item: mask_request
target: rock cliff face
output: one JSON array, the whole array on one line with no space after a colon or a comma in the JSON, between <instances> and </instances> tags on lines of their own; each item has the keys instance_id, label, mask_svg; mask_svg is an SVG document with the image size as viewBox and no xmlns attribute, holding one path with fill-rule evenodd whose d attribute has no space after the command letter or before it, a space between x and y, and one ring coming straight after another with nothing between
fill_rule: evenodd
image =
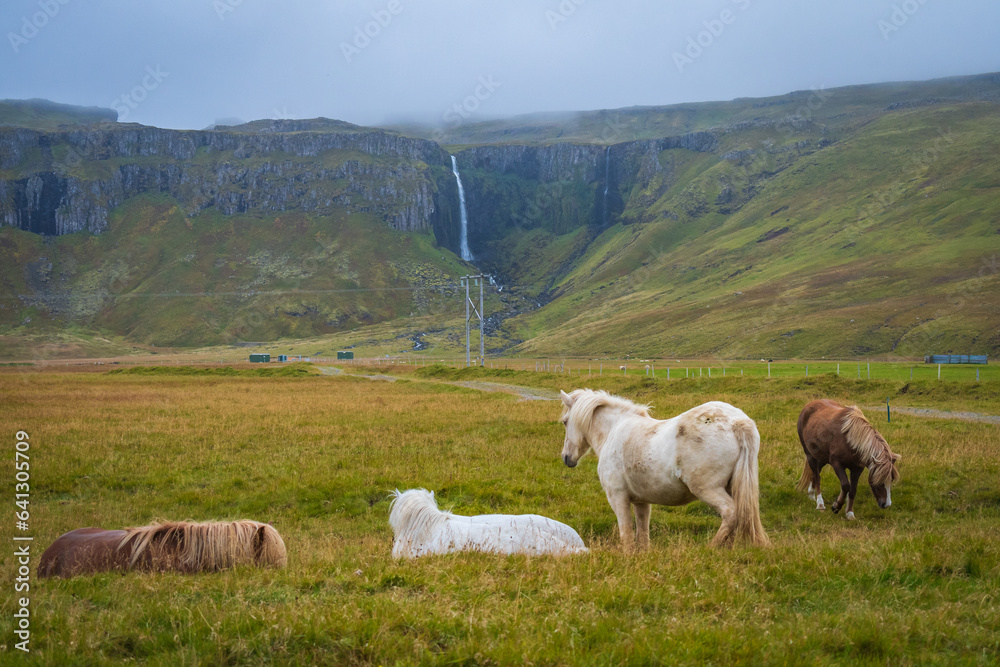
<instances>
[{"instance_id":1,"label":"rock cliff face","mask_svg":"<svg viewBox=\"0 0 1000 667\"><path fill-rule=\"evenodd\" d=\"M715 132L699 132L672 137L624 142L610 145L558 143L544 146L486 145L469 148L455 154L464 181L468 181L466 192L470 223L470 243L474 253L495 266L499 260L490 250L491 245L505 237L515 226L524 229L544 228L554 233L563 233L582 226L600 229L618 221L630 191L635 185L647 183L662 170L658 156L664 150L678 148L704 153L718 152L720 143Z\"/></svg>"},{"instance_id":2,"label":"rock cliff face","mask_svg":"<svg viewBox=\"0 0 1000 667\"><path fill-rule=\"evenodd\" d=\"M107 229L110 210L143 193L163 193L175 198L190 217L212 207L223 214L267 215L297 210L321 215L336 211L374 214L399 231L432 231L438 243L457 252L460 234L457 191L447 152L431 141L324 119L266 121L202 131L180 131L111 122L49 131L11 127L0 127L0 223L43 235L59 235L83 231L99 234ZM675 147L698 152L719 152L719 133L697 132L679 136L609 144L481 145L458 152L456 158L466 186L470 222L469 237L473 252L495 270L500 267L494 248L514 229L543 228L557 235L582 227L603 228L619 221L632 188L647 183L661 172L659 153Z\"/></svg>"},{"instance_id":3,"label":"rock cliff face","mask_svg":"<svg viewBox=\"0 0 1000 667\"><path fill-rule=\"evenodd\" d=\"M131 197L148 192L167 193L181 201L191 216L212 205L225 214L299 210L322 213L336 208L379 215L393 228L404 230L428 230L442 226L437 177L446 170L448 157L435 143L376 130L340 131L285 131L280 127L255 131L179 131L110 123L92 127L53 132L0 127L0 200L0 223L40 234L57 235L87 230L98 235L107 228L108 212Z\"/></svg>"}]
</instances>

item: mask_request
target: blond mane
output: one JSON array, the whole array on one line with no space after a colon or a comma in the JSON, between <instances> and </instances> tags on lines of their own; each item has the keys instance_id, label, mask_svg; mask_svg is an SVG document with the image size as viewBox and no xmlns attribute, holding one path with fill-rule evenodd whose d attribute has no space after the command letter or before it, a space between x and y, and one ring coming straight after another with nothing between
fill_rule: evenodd
<instances>
[{"instance_id":1,"label":"blond mane","mask_svg":"<svg viewBox=\"0 0 1000 667\"><path fill-rule=\"evenodd\" d=\"M895 483L900 477L894 461L894 456L886 441L868 421L857 406L851 406L846 409L843 419L842 430L849 444L869 469L870 484L877 486Z\"/></svg>"},{"instance_id":2,"label":"blond mane","mask_svg":"<svg viewBox=\"0 0 1000 667\"><path fill-rule=\"evenodd\" d=\"M145 554L156 569L189 572L217 571L240 565L260 565L284 567L287 562L286 548L280 535L271 525L249 520L228 522L155 522L147 526L126 528L126 535L119 541L118 550L131 548L129 568L133 568Z\"/></svg>"},{"instance_id":3,"label":"blond mane","mask_svg":"<svg viewBox=\"0 0 1000 667\"><path fill-rule=\"evenodd\" d=\"M393 499L390 505L389 522L395 536L393 555L397 557L407 554L412 546L426 540L451 514L438 508L433 492L422 489L411 489L401 493L397 488L391 495Z\"/></svg>"},{"instance_id":4,"label":"blond mane","mask_svg":"<svg viewBox=\"0 0 1000 667\"><path fill-rule=\"evenodd\" d=\"M650 406L637 404L627 399L610 394L604 390L576 389L568 395L574 399L571 407L564 407L561 419L568 419L584 433L589 432L594 413L599 407L607 407L616 408L639 416L650 417Z\"/></svg>"}]
</instances>

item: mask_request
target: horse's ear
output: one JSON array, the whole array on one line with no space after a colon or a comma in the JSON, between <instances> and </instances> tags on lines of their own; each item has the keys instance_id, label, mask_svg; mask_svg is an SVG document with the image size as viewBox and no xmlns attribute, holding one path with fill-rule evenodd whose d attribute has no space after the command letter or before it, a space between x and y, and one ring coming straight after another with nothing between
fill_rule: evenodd
<instances>
[{"instance_id":1,"label":"horse's ear","mask_svg":"<svg viewBox=\"0 0 1000 667\"><path fill-rule=\"evenodd\" d=\"M561 399L566 407L570 408L574 405L575 400L571 394L568 394L561 390L560 391L560 395Z\"/></svg>"},{"instance_id":2,"label":"horse's ear","mask_svg":"<svg viewBox=\"0 0 1000 667\"><path fill-rule=\"evenodd\" d=\"M893 463L897 462L901 459L901 455L894 452L891 456Z\"/></svg>"}]
</instances>

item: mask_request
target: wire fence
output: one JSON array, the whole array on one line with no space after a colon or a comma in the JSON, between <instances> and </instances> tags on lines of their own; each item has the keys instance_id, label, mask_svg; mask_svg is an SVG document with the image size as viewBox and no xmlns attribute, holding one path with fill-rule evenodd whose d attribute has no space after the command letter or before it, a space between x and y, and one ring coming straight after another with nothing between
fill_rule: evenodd
<instances>
[{"instance_id":1,"label":"wire fence","mask_svg":"<svg viewBox=\"0 0 1000 667\"><path fill-rule=\"evenodd\" d=\"M1000 367L985 365L941 364L889 361L770 361L728 360L596 360L537 358L500 358L474 359L467 363L465 357L436 357L409 355L357 357L350 360L327 356L289 355L284 362L272 353L270 364L303 362L317 364L385 368L396 366L424 367L438 365L456 369L474 366L487 369L584 376L612 375L668 381L728 378L785 378L830 375L859 380L921 381L926 380L961 381L983 381L1000 380ZM198 355L147 356L110 359L38 359L25 363L0 364L4 366L67 367L218 365L250 364L249 352L216 356Z\"/></svg>"}]
</instances>

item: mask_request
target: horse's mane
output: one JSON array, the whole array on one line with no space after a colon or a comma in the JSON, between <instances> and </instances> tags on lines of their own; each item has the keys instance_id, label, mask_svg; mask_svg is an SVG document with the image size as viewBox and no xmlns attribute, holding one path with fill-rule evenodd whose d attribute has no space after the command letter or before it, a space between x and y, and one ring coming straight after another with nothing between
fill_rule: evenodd
<instances>
[{"instance_id":1,"label":"horse's mane","mask_svg":"<svg viewBox=\"0 0 1000 667\"><path fill-rule=\"evenodd\" d=\"M193 572L220 570L243 564L284 567L287 562L286 548L280 535L271 525L250 520L240 520L229 522L155 522L147 526L126 528L126 534L117 545L119 550L131 548L129 568L133 568L146 553L157 568Z\"/></svg>"},{"instance_id":2,"label":"horse's mane","mask_svg":"<svg viewBox=\"0 0 1000 667\"><path fill-rule=\"evenodd\" d=\"M562 419L570 419L584 433L589 432L594 412L601 407L614 407L639 416L649 417L649 405L637 404L627 399L613 395L604 390L576 389L568 395L574 399L571 407L564 407Z\"/></svg>"},{"instance_id":3,"label":"horse's mane","mask_svg":"<svg viewBox=\"0 0 1000 667\"><path fill-rule=\"evenodd\" d=\"M390 505L389 523L394 533L397 542L404 544L417 544L450 516L451 512L439 510L433 493L424 489L412 489L402 492L397 489L391 494L393 499Z\"/></svg>"},{"instance_id":4,"label":"horse's mane","mask_svg":"<svg viewBox=\"0 0 1000 667\"><path fill-rule=\"evenodd\" d=\"M895 483L899 478L899 474L894 462L893 455L887 442L869 422L857 406L849 406L843 416L842 431L845 435L848 443L858 455L869 469L870 482L875 486Z\"/></svg>"}]
</instances>

